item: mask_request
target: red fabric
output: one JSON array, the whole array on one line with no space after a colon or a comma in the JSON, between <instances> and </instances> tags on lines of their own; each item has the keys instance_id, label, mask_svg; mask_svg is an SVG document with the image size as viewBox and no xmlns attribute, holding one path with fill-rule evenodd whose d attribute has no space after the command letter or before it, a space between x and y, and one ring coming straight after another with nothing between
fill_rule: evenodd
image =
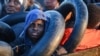
<instances>
[{"instance_id":1,"label":"red fabric","mask_svg":"<svg viewBox=\"0 0 100 56\"><path fill-rule=\"evenodd\" d=\"M77 45L76 51L78 51L90 48L95 47L100 45L100 30L92 29L87 29L85 32L85 33L82 40L78 46ZM65 33L63 38L61 42L61 46L62 44L63 46L68 39L72 31L72 28L67 28L69 29L65 29Z\"/></svg>"},{"instance_id":2,"label":"red fabric","mask_svg":"<svg viewBox=\"0 0 100 56\"><path fill-rule=\"evenodd\" d=\"M62 40L61 41L60 45L64 45L65 43L68 39L72 31L72 28L68 28L66 29L65 30L64 35Z\"/></svg>"}]
</instances>

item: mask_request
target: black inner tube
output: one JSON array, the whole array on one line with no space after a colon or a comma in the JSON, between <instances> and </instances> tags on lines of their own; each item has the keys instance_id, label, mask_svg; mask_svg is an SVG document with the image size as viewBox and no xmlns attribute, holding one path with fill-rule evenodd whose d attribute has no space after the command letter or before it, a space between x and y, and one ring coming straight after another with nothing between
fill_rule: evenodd
<instances>
[{"instance_id":1,"label":"black inner tube","mask_svg":"<svg viewBox=\"0 0 100 56\"><path fill-rule=\"evenodd\" d=\"M12 14L8 15L4 16L6 17L1 18L1 22L2 21L6 23L11 26L12 26L18 23L26 21L25 20L25 18L28 12L20 12Z\"/></svg>"},{"instance_id":2,"label":"black inner tube","mask_svg":"<svg viewBox=\"0 0 100 56\"><path fill-rule=\"evenodd\" d=\"M68 40L65 44L64 46L65 48L68 52L69 53L73 52L73 51L77 46L81 40L85 31L86 27L87 29L88 19L88 10L86 4L82 1L84 0L64 0L64 2L62 2L61 6L63 6L63 4L69 4L73 5L75 10L74 9L75 13L75 22L73 30ZM60 13L64 16L63 14L65 13L62 13ZM66 11L64 10L66 13L67 9ZM59 11L59 10L58 9L58 11Z\"/></svg>"},{"instance_id":3,"label":"black inner tube","mask_svg":"<svg viewBox=\"0 0 100 56\"><path fill-rule=\"evenodd\" d=\"M64 2L62 2L61 6L56 10L62 14L65 19L66 15L67 14L71 11L73 11L75 15L75 22L72 33L71 34L68 40L68 42L67 40L64 46L65 48L68 52L69 53L73 52L73 51L77 46L81 40L85 31L86 27L87 29L88 19L88 10L86 4L82 1L84 0L64 0ZM65 9L64 10L64 8L65 8ZM73 10L73 8L74 8L74 9Z\"/></svg>"},{"instance_id":4,"label":"black inner tube","mask_svg":"<svg viewBox=\"0 0 100 56\"><path fill-rule=\"evenodd\" d=\"M9 43L15 40L15 33L14 32L9 25L1 21L0 22L0 40L4 41L8 43Z\"/></svg>"},{"instance_id":5,"label":"black inner tube","mask_svg":"<svg viewBox=\"0 0 100 56\"><path fill-rule=\"evenodd\" d=\"M8 15L7 15L4 17L0 19L2 21L6 23L11 26L11 27L14 31L16 36L16 38L18 38L24 27L24 24L23 24L25 22L25 18L28 12L19 12L17 13L12 14ZM22 23L22 22L23 22L23 23Z\"/></svg>"}]
</instances>

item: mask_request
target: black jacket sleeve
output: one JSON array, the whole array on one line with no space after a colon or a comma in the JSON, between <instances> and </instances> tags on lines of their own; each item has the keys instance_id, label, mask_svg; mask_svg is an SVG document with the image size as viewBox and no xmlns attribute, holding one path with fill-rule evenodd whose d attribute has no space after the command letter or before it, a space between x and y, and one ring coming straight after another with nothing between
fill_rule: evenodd
<instances>
[{"instance_id":1,"label":"black jacket sleeve","mask_svg":"<svg viewBox=\"0 0 100 56\"><path fill-rule=\"evenodd\" d=\"M25 38L21 37L12 42L10 44L14 52L14 56L19 56L24 53L25 49L24 50L25 44L24 43L24 39Z\"/></svg>"},{"instance_id":2,"label":"black jacket sleeve","mask_svg":"<svg viewBox=\"0 0 100 56\"><path fill-rule=\"evenodd\" d=\"M11 48L13 48L17 46L25 44L24 43L24 38L23 37L19 37L19 38L9 44L13 47Z\"/></svg>"}]
</instances>

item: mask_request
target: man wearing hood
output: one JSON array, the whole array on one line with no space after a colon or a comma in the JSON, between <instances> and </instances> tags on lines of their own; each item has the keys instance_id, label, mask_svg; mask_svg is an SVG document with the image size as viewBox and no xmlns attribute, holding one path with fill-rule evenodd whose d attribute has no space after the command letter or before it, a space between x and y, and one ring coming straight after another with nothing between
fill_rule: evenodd
<instances>
[{"instance_id":1,"label":"man wearing hood","mask_svg":"<svg viewBox=\"0 0 100 56\"><path fill-rule=\"evenodd\" d=\"M19 54L22 50L23 53L23 50L25 54L25 51L27 54L27 50L28 52L30 48L33 47L34 47L34 46L40 39L40 37L41 39L43 35L45 30L45 23L47 20L44 14L41 10L37 9L33 9L35 10L30 11L26 17L24 30L23 31L18 39L11 43L11 45L15 51L15 53ZM23 36L23 37L22 38L22 36ZM22 47L22 48L21 49L21 47ZM17 51L16 52L16 50L17 50ZM17 54L17 56L18 56L18 55ZM21 53L21 54L22 54L22 53Z\"/></svg>"}]
</instances>

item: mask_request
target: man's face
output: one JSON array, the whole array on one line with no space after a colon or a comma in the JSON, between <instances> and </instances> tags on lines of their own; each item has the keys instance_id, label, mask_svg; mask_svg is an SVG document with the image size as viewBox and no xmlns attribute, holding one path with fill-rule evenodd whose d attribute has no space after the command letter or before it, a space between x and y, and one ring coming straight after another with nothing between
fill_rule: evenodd
<instances>
[{"instance_id":1,"label":"man's face","mask_svg":"<svg viewBox=\"0 0 100 56\"><path fill-rule=\"evenodd\" d=\"M9 14L19 12L21 8L21 4L19 0L9 0L5 6L6 13L11 13Z\"/></svg>"},{"instance_id":2,"label":"man's face","mask_svg":"<svg viewBox=\"0 0 100 56\"><path fill-rule=\"evenodd\" d=\"M44 4L47 9L54 9L58 2L57 0L44 0Z\"/></svg>"},{"instance_id":3,"label":"man's face","mask_svg":"<svg viewBox=\"0 0 100 56\"><path fill-rule=\"evenodd\" d=\"M40 39L42 36L44 32L44 25L45 27L44 21L39 19L40 20L36 20L34 23L33 21L29 27L28 26L27 32L29 37L32 41L35 40L35 41Z\"/></svg>"}]
</instances>

